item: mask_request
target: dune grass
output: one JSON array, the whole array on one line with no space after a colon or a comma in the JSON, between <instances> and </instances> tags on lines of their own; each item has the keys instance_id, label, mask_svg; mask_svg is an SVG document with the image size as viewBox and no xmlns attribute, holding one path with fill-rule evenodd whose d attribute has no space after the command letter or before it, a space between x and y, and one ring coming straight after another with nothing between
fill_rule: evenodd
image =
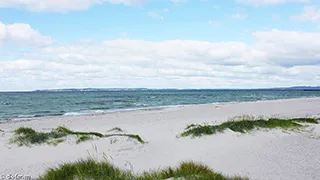
<instances>
[{"instance_id":1,"label":"dune grass","mask_svg":"<svg viewBox=\"0 0 320 180\"><path fill-rule=\"evenodd\" d=\"M170 167L162 170L148 172L144 172L141 174L134 174L129 171L122 170L112 165L106 161L100 162L90 159L86 160L81 160L74 163L68 163L64 164L59 167L54 169L50 169L42 176L37 180L58 180L62 179L67 180L81 179L104 180L162 180L172 178L172 179L213 180L243 180L248 178L234 177L229 177L225 176L220 173L216 173L205 165L197 164L193 162L185 162L181 163L179 167L175 168Z\"/></svg>"},{"instance_id":2,"label":"dune grass","mask_svg":"<svg viewBox=\"0 0 320 180\"><path fill-rule=\"evenodd\" d=\"M145 142L139 135L129 134L108 134L104 136L106 137L121 136L126 136L130 138L135 139L141 143L144 144Z\"/></svg>"},{"instance_id":3,"label":"dune grass","mask_svg":"<svg viewBox=\"0 0 320 180\"><path fill-rule=\"evenodd\" d=\"M100 133L96 132L86 132L72 131L69 129L65 127L61 126L59 126L59 127L55 129L55 130L59 132L64 133L71 135L90 135L99 137L103 137L104 135Z\"/></svg>"},{"instance_id":4,"label":"dune grass","mask_svg":"<svg viewBox=\"0 0 320 180\"><path fill-rule=\"evenodd\" d=\"M20 127L14 131L15 135L11 140L10 142L13 143L17 144L19 146L24 146L22 145L29 146L32 144L37 144L50 143L51 140L62 138L68 135L66 132L57 131L56 129L55 129L50 132L38 132L34 130L31 128L24 127Z\"/></svg>"},{"instance_id":5,"label":"dune grass","mask_svg":"<svg viewBox=\"0 0 320 180\"><path fill-rule=\"evenodd\" d=\"M249 178L242 178L237 176L233 177L229 177L224 175L220 173L215 172L212 170L207 166L190 161L191 162L182 162L179 166L175 168L169 167L168 168L156 171L149 172L145 172L141 175L136 178L138 180L154 180L152 179L159 180L170 179L170 178L174 179L195 180L244 180Z\"/></svg>"},{"instance_id":6,"label":"dune grass","mask_svg":"<svg viewBox=\"0 0 320 180\"><path fill-rule=\"evenodd\" d=\"M296 122L305 123L318 124L319 123L319 119L313 118L292 118L291 121Z\"/></svg>"},{"instance_id":7,"label":"dune grass","mask_svg":"<svg viewBox=\"0 0 320 180\"><path fill-rule=\"evenodd\" d=\"M97 179L101 180L105 179L112 180L121 180L132 179L133 175L130 172L121 170L119 168L115 167L107 162L98 162L90 159L88 160L81 160L77 162L73 163L66 163L55 169L50 169L42 176L37 179L40 180L63 180L86 179Z\"/></svg>"},{"instance_id":8,"label":"dune grass","mask_svg":"<svg viewBox=\"0 0 320 180\"><path fill-rule=\"evenodd\" d=\"M31 128L25 127L21 127L15 130L14 132L14 136L10 141L10 143L16 144L19 146L26 146L37 145L46 143L50 145L56 145L63 142L62 138L65 138L66 136L73 135L77 136L78 138L76 142L77 144L86 141L91 140L93 136L94 137L103 138L107 138L113 136L125 136L136 140L141 143L145 143L145 142L139 135L129 134L104 134L96 132L87 132L73 131L65 127L59 126L60 127L56 128L49 132L38 132Z\"/></svg>"},{"instance_id":9,"label":"dune grass","mask_svg":"<svg viewBox=\"0 0 320 180\"><path fill-rule=\"evenodd\" d=\"M50 145L57 146L59 144L64 142L66 140L64 139L53 139L55 140L48 141L47 144Z\"/></svg>"},{"instance_id":10,"label":"dune grass","mask_svg":"<svg viewBox=\"0 0 320 180\"><path fill-rule=\"evenodd\" d=\"M304 126L299 123L309 123L318 124L319 119L313 118L297 118L287 119L273 118L267 119L250 117L245 115L241 120L236 118L223 123L219 125L198 125L192 124L187 126L186 130L180 135L183 137L190 136L194 137L198 137L204 135L210 135L223 132L224 130L229 129L235 132L245 133L251 131L255 129L270 129L279 128L289 130L295 129Z\"/></svg>"},{"instance_id":11,"label":"dune grass","mask_svg":"<svg viewBox=\"0 0 320 180\"><path fill-rule=\"evenodd\" d=\"M107 132L115 131L122 132L124 131L122 129L118 127L115 127L111 129Z\"/></svg>"},{"instance_id":12,"label":"dune grass","mask_svg":"<svg viewBox=\"0 0 320 180\"><path fill-rule=\"evenodd\" d=\"M87 135L83 135L79 137L78 138L76 142L76 144L78 144L82 142L89 141L87 140L92 140L92 137Z\"/></svg>"}]
</instances>

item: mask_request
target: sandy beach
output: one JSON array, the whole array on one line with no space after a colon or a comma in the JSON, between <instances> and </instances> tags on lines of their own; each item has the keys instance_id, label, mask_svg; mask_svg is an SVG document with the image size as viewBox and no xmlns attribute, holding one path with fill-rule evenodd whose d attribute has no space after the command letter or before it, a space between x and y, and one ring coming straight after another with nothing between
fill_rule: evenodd
<instances>
[{"instance_id":1,"label":"sandy beach","mask_svg":"<svg viewBox=\"0 0 320 180\"><path fill-rule=\"evenodd\" d=\"M230 130L220 134L195 138L186 137L182 138L176 137L185 129L188 124L199 124L203 123L216 124L226 121L234 116L247 115L271 117L320 117L320 98L309 98L307 99L292 99L252 102L199 105L193 105L143 110L116 112L98 115L66 116L34 119L26 121L13 121L0 123L0 129L5 132L0 132L0 174L14 174L29 175L35 178L44 173L46 169L57 166L62 163L91 157L99 159L106 158L118 167L131 170L138 173L146 170L178 165L180 162L190 160L203 163L216 171L231 176L236 175L245 176L251 179L267 180L271 179L286 180L312 180L320 177L320 124L311 125L302 131L296 132L279 130L261 131L256 131L246 134L236 133ZM64 126L77 131L95 131L104 133L115 127L119 127L129 133L140 135L148 143L140 144L125 137L119 138L107 138L89 141L78 144L72 143L71 140L55 146L44 145L28 147L20 147L9 143L10 138L14 135L12 131L22 126L34 128L39 131L48 131L59 126Z\"/></svg>"}]
</instances>

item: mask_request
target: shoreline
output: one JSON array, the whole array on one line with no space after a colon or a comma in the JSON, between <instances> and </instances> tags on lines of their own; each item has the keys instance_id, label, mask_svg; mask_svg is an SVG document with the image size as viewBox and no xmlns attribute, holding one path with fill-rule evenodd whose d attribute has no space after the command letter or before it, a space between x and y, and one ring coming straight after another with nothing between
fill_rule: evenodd
<instances>
[{"instance_id":1,"label":"shoreline","mask_svg":"<svg viewBox=\"0 0 320 180\"><path fill-rule=\"evenodd\" d=\"M90 113L72 112L68 112L61 115L51 116L32 117L22 118L15 118L7 120L0 120L0 124L21 122L26 121L30 121L42 119L52 119L60 117L61 118L65 117L69 117L94 116L102 116L107 114L120 113L126 112L145 111L154 111L161 110L169 108L177 108L195 106L199 106L214 105L216 106L230 104L248 103L261 102L278 101L293 100L314 99L319 99L320 101L320 97L301 97L297 98L292 98L278 99L266 100L246 101L242 101L222 102L211 103L199 104L192 104L172 105L160 106L156 106L137 108L116 109L102 110L94 110L97 111L101 111L103 112L95 113ZM88 110L84 110L86 111L90 111L90 109ZM68 115L66 114L71 113Z\"/></svg>"},{"instance_id":2,"label":"shoreline","mask_svg":"<svg viewBox=\"0 0 320 180\"><path fill-rule=\"evenodd\" d=\"M0 172L7 174L22 174L37 177L42 174L49 168L56 167L60 164L94 157L101 161L106 157L111 163L120 168L138 173L152 169L157 169L170 166L174 167L183 161L192 160L206 165L218 172L231 176L238 175L260 180L277 179L283 180L290 179L297 180L304 179L308 180L314 177L320 177L319 153L320 145L320 124L312 124L303 131L295 132L284 132L280 129L265 131L256 131L246 134L237 133L230 130L218 134L196 138L180 138L176 136L183 132L188 124L220 124L235 116L248 115L270 117L320 117L320 98L302 98L296 99L273 100L254 102L228 103L217 105L212 104L198 105L190 105L179 107L164 108L159 110L139 110L123 112L115 112L101 115L81 116L69 116L33 119L34 120L0 123L0 129L5 132L0 132L0 162L7 162L0 164ZM8 142L14 135L13 131L20 127L29 127L37 131L48 132L59 126L64 126L74 131L108 133L111 128L119 127L126 133L138 135L148 143L140 144L123 137L116 137L109 139L95 139L78 144L74 144L74 138L69 138L64 142L56 146L44 145L37 145L30 147L19 147Z\"/></svg>"}]
</instances>

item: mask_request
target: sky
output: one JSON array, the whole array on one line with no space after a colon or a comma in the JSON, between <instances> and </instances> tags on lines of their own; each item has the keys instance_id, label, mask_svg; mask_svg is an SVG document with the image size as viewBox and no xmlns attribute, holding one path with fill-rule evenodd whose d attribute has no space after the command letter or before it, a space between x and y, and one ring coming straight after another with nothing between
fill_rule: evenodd
<instances>
[{"instance_id":1,"label":"sky","mask_svg":"<svg viewBox=\"0 0 320 180\"><path fill-rule=\"evenodd\" d=\"M0 91L21 91L43 89L72 88L210 88L258 88L304 86L320 86L320 0L41 0L0 0Z\"/></svg>"}]
</instances>

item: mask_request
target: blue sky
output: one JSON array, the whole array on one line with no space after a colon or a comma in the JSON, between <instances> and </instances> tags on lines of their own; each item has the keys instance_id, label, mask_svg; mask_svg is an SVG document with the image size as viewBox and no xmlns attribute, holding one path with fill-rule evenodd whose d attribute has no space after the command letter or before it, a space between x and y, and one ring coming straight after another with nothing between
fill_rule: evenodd
<instances>
[{"instance_id":1,"label":"blue sky","mask_svg":"<svg viewBox=\"0 0 320 180\"><path fill-rule=\"evenodd\" d=\"M187 1L171 0L106 0L98 3L94 0L70 0L60 1L46 0L39 2L35 0L3 0L0 4L0 50L1 58L0 81L3 85L0 90L25 90L47 88L88 87L140 87L163 88L173 87L178 88L192 88L265 87L299 85L319 85L319 75L315 73L299 76L299 74L311 69L315 71L319 68L319 44L315 40L319 38L320 22L320 2L315 0L224 0L191 0ZM87 72L85 67L96 67L101 74L97 76ZM48 73L49 63L54 63L58 72ZM230 75L216 71L224 68L228 69L232 67ZM80 68L74 73L60 67ZM85 74L88 82L76 80ZM277 72L271 73L266 68L278 69L281 73ZM132 72L141 71L149 72L148 76ZM104 84L97 83L102 78L109 82ZM107 75L118 81L106 79ZM160 78L159 83L154 83L156 78ZM263 81L258 80L257 77L262 77ZM85 49L92 49L86 53ZM25 77L29 77L26 84ZM280 48L289 48L285 50ZM194 68L198 66L203 68ZM69 77L63 80L65 76Z\"/></svg>"},{"instance_id":2,"label":"blue sky","mask_svg":"<svg viewBox=\"0 0 320 180\"><path fill-rule=\"evenodd\" d=\"M279 5L255 7L250 4L243 4L233 0L221 1L191 1L184 3L176 4L165 0L163 1L155 1L135 6L125 6L122 4L112 4L94 5L86 10L68 11L60 13L54 12L32 12L21 9L6 8L2 8L0 12L0 16L3 23L10 24L21 22L29 24L44 35L48 35L59 41L66 42L76 41L83 38L92 38L97 40L114 39L121 37L121 33L125 32L128 38L156 41L171 39L182 39L212 41L234 41L239 40L250 42L250 32L254 31L272 29L316 31L319 30L316 24L307 24L290 20L290 16L301 13L304 4L298 3L281 4ZM238 14L244 16L242 20L230 16ZM154 13L157 17L151 17L147 13ZM159 19L163 16L163 20Z\"/></svg>"}]
</instances>

